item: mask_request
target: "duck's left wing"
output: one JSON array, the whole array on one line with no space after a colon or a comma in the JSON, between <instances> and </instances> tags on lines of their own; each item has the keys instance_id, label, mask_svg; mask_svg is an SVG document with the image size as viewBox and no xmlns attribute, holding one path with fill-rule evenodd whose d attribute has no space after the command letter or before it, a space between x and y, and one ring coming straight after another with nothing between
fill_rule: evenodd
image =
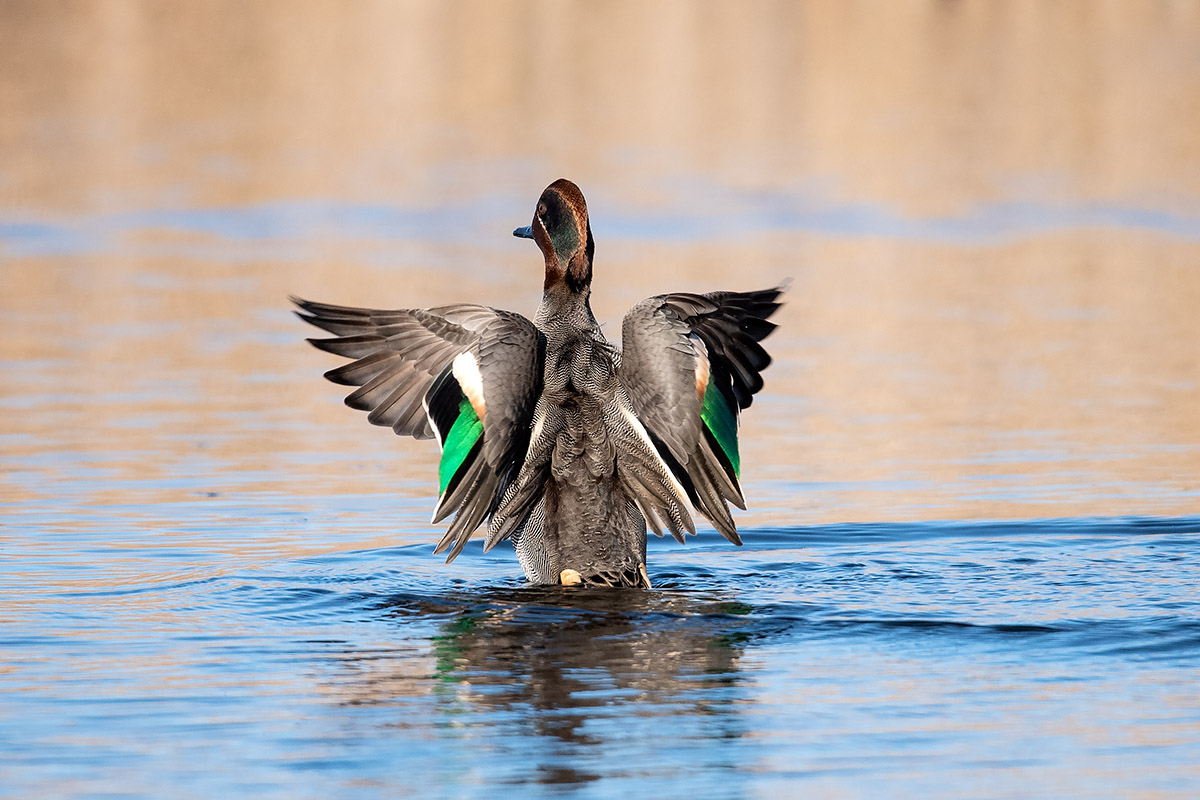
<instances>
[{"instance_id":1,"label":"duck's left wing","mask_svg":"<svg viewBox=\"0 0 1200 800\"><path fill-rule=\"evenodd\" d=\"M741 543L727 503L746 508L739 482L740 462L737 437L740 411L751 404L753 395L763 387L761 373L772 360L759 343L777 326L767 320L779 307L778 299L784 287L752 292L674 293L649 298L634 306L623 319L620 375L635 413L695 505L730 542Z\"/></svg>"},{"instance_id":2,"label":"duck's left wing","mask_svg":"<svg viewBox=\"0 0 1200 800\"><path fill-rule=\"evenodd\" d=\"M436 436L442 449L439 471L439 500L433 522L457 514L434 552L450 548L449 561L456 557L483 519L493 514L505 490L518 473L527 453L532 413L541 388L544 341L532 322L519 314L477 305L462 304L428 309L379 310L332 305L292 298L301 319L335 335L335 338L308 339L316 347L354 360L325 374L332 382L360 387L345 398L348 406L368 412L368 421L420 439Z\"/></svg>"}]
</instances>

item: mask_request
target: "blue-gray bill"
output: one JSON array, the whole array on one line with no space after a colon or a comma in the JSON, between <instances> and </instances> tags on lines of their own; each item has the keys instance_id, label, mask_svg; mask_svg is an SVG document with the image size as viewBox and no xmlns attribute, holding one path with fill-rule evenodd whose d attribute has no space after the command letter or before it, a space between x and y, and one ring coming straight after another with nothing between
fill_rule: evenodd
<instances>
[{"instance_id":1,"label":"blue-gray bill","mask_svg":"<svg viewBox=\"0 0 1200 800\"><path fill-rule=\"evenodd\" d=\"M515 237L532 239L533 237L532 225L514 229L513 234Z\"/></svg>"}]
</instances>

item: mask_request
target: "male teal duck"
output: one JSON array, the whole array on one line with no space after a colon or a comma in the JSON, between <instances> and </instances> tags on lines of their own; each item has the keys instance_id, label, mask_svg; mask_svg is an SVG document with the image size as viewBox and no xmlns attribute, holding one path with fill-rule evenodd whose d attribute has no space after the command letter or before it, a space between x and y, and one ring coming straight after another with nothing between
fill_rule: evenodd
<instances>
[{"instance_id":1,"label":"male teal duck","mask_svg":"<svg viewBox=\"0 0 1200 800\"><path fill-rule=\"evenodd\" d=\"M360 387L345 398L347 406L368 412L368 421L419 439L436 437L442 449L434 523L456 515L434 552L449 550L447 561L454 560L483 521L488 520L484 551L509 538L530 582L650 587L645 557L647 525L660 537L664 527L681 543L685 532L696 533L689 506L705 516L731 543L742 544L728 506L744 509L737 434L740 415L763 385L761 374L771 359L759 343L777 326L767 320L777 309L782 287L750 292L670 293L639 302L624 316L620 351L606 340L589 306L594 247L584 196L574 183L561 178L542 192L531 224L513 233L536 241L546 261L543 297L535 319L481 305L457 304L428 309L376 310L329 305L293 298L301 318L336 337L308 340L318 348L354 360L324 376L335 383Z\"/></svg>"}]
</instances>

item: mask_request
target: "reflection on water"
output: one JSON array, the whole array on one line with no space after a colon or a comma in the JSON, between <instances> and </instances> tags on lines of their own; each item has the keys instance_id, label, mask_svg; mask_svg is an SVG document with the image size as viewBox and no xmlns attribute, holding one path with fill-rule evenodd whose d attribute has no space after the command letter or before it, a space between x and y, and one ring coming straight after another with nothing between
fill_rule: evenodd
<instances>
[{"instance_id":1,"label":"reflection on water","mask_svg":"<svg viewBox=\"0 0 1200 800\"><path fill-rule=\"evenodd\" d=\"M1200 363L1200 230L1195 68L1196 10L1187 4L923 4L865 12L840 3L653 11L633 2L547 11L520 4L364 4L351 10L313 5L195 3L177 14L133 3L68 5L53 15L32 4L8 6L0 32L0 232L4 361L15 365L0 392L3 407L42 409L6 420L6 438L25 467L51 443L121 474L190 470L196 453L233 460L266 491L314 447L331 466L305 476L363 488L345 453L391 462L416 492L428 493L429 452L361 430L311 375L327 365L300 348L281 299L291 292L353 304L435 305L469 299L531 313L537 302L538 263L507 234L527 217L536 191L561 173L578 180L591 200L598 248L594 307L610 322L641 297L667 290L755 287L793 278L762 412L746 417L753 525L820 521L1193 513L1200 470L1200 415L1194 413ZM53 472L5 479L7 490L29 494ZM366 491L392 491L381 476Z\"/></svg>"},{"instance_id":2,"label":"reflection on water","mask_svg":"<svg viewBox=\"0 0 1200 800\"><path fill-rule=\"evenodd\" d=\"M78 2L0 5L0 752L0 795L49 796L310 797L491 795L510 786L533 796L962 796L1193 797L1200 793L1200 716L1193 680L1200 649L1200 482L1200 136L1200 9L1189 3L643 4L199 2ZM747 546L733 549L708 530L686 545L651 541L653 591L614 594L525 588L511 550L471 548L449 567L432 556L435 449L369 428L318 375L328 367L286 309L289 292L357 305L425 306L470 300L532 313L541 279L537 255L511 238L543 186L563 174L586 190L598 245L594 307L611 328L630 304L658 292L793 284L770 347L776 361L742 431L748 511L737 518Z\"/></svg>"},{"instance_id":3,"label":"reflection on water","mask_svg":"<svg viewBox=\"0 0 1200 800\"><path fill-rule=\"evenodd\" d=\"M1031 784L1050 785L1063 797L1150 792L1152 796L1185 797L1196 784L1200 728L1193 669L1200 654L1200 610L1193 590L1200 577L1200 519L1063 520L1046 522L868 524L746 530L747 546L735 552L713 532L690 542L651 541L652 592L524 588L508 555L472 545L449 573L427 544L318 552L321 544L370 527L397 507L385 498L350 500L348 519L337 496L313 501L298 515L287 498L257 497L244 521L222 512L226 531L243 538L231 554L212 550L222 539L201 523L200 505L182 507L170 545L110 525L123 511L86 530L54 536L56 509L23 516L40 540L13 539L24 576L48 576L41 587L4 583L10 601L0 643L6 654L4 717L0 738L17 768L5 777L20 795L64 794L73 786L151 795L166 774L190 796L359 792L473 794L486 787L554 785L605 798L633 791L718 797L787 793L802 785L817 793L877 794L902 783L911 793L950 798L986 783L1000 796L1021 796ZM304 557L280 556L275 534L287 530ZM238 507L215 497L220 512Z\"/></svg>"},{"instance_id":4,"label":"reflection on water","mask_svg":"<svg viewBox=\"0 0 1200 800\"><path fill-rule=\"evenodd\" d=\"M424 2L339 4L206 0L168 11L155 2L100 3L77 0L50 14L35 3L6 5L0 57L1 137L8 191L33 210L130 207L250 205L283 197L451 202L562 172L618 203L660 201L664 178L704 176L742 188L819 186L844 199L936 217L996 199L1091 200L1164 208L1195 200L1199 83L1194 57L1200 11L1191 3L1160 2L1103 5L1077 0L1046 9L1037 3L896 3L869 12L841 3L648 6L636 0L550 9L524 2Z\"/></svg>"},{"instance_id":5,"label":"reflection on water","mask_svg":"<svg viewBox=\"0 0 1200 800\"><path fill-rule=\"evenodd\" d=\"M729 697L739 684L737 634L727 631L729 614L749 614L749 607L733 602L696 601L649 592L611 592L523 589L474 592L458 600L463 606L430 637L435 656L435 715L449 722L474 717L479 720L463 726L483 728L517 759L511 775L550 784L595 782L613 771L607 759L615 749L666 738L655 746L680 747L687 738L712 739L715 726L725 738L745 734ZM397 696L407 697L425 677L394 680L386 673L404 662L372 660L363 672L342 680L340 690L352 704L394 702ZM401 618L448 611L444 600L436 603L407 597L387 598L382 609ZM668 772L681 771L670 755L657 766Z\"/></svg>"}]
</instances>

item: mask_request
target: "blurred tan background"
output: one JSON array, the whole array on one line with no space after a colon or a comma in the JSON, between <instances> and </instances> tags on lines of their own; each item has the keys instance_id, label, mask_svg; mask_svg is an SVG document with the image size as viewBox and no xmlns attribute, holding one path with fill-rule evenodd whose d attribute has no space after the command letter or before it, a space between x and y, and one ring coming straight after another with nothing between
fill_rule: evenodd
<instances>
[{"instance_id":1,"label":"blurred tan background","mask_svg":"<svg viewBox=\"0 0 1200 800\"><path fill-rule=\"evenodd\" d=\"M303 345L304 328L286 314L288 292L334 302L401 307L476 300L532 314L538 299L540 258L510 230L527 222L540 188L561 175L577 180L589 198L598 245L594 306L615 336L627 305L658 291L756 288L792 278L765 393L745 417L743 456L751 508L740 524L796 524L841 520L1197 513L1200 503L1200 4L1190 2L610 3L504 2L111 2L0 2L0 357L4 371L0 494L27 501L77 495L92 503L163 502L190 496L196 479L218 491L434 494L434 448L369 428L319 376L334 363ZM68 467L84 455L107 477L78 480Z\"/></svg>"},{"instance_id":2,"label":"blurred tan background","mask_svg":"<svg viewBox=\"0 0 1200 800\"><path fill-rule=\"evenodd\" d=\"M737 188L786 187L817 181L840 199L889 204L914 215L945 214L1024 191L1053 199L1196 203L1200 155L1199 5L1190 2L608 3L504 2L203 2L174 4L102 0L95 2L5 2L0 37L0 132L7 201L33 208L78 211L177 198L196 204L234 204L305 195L412 202L457 199L497 176L472 170L561 170L587 185L603 180L651 194L662 176L698 174Z\"/></svg>"}]
</instances>

